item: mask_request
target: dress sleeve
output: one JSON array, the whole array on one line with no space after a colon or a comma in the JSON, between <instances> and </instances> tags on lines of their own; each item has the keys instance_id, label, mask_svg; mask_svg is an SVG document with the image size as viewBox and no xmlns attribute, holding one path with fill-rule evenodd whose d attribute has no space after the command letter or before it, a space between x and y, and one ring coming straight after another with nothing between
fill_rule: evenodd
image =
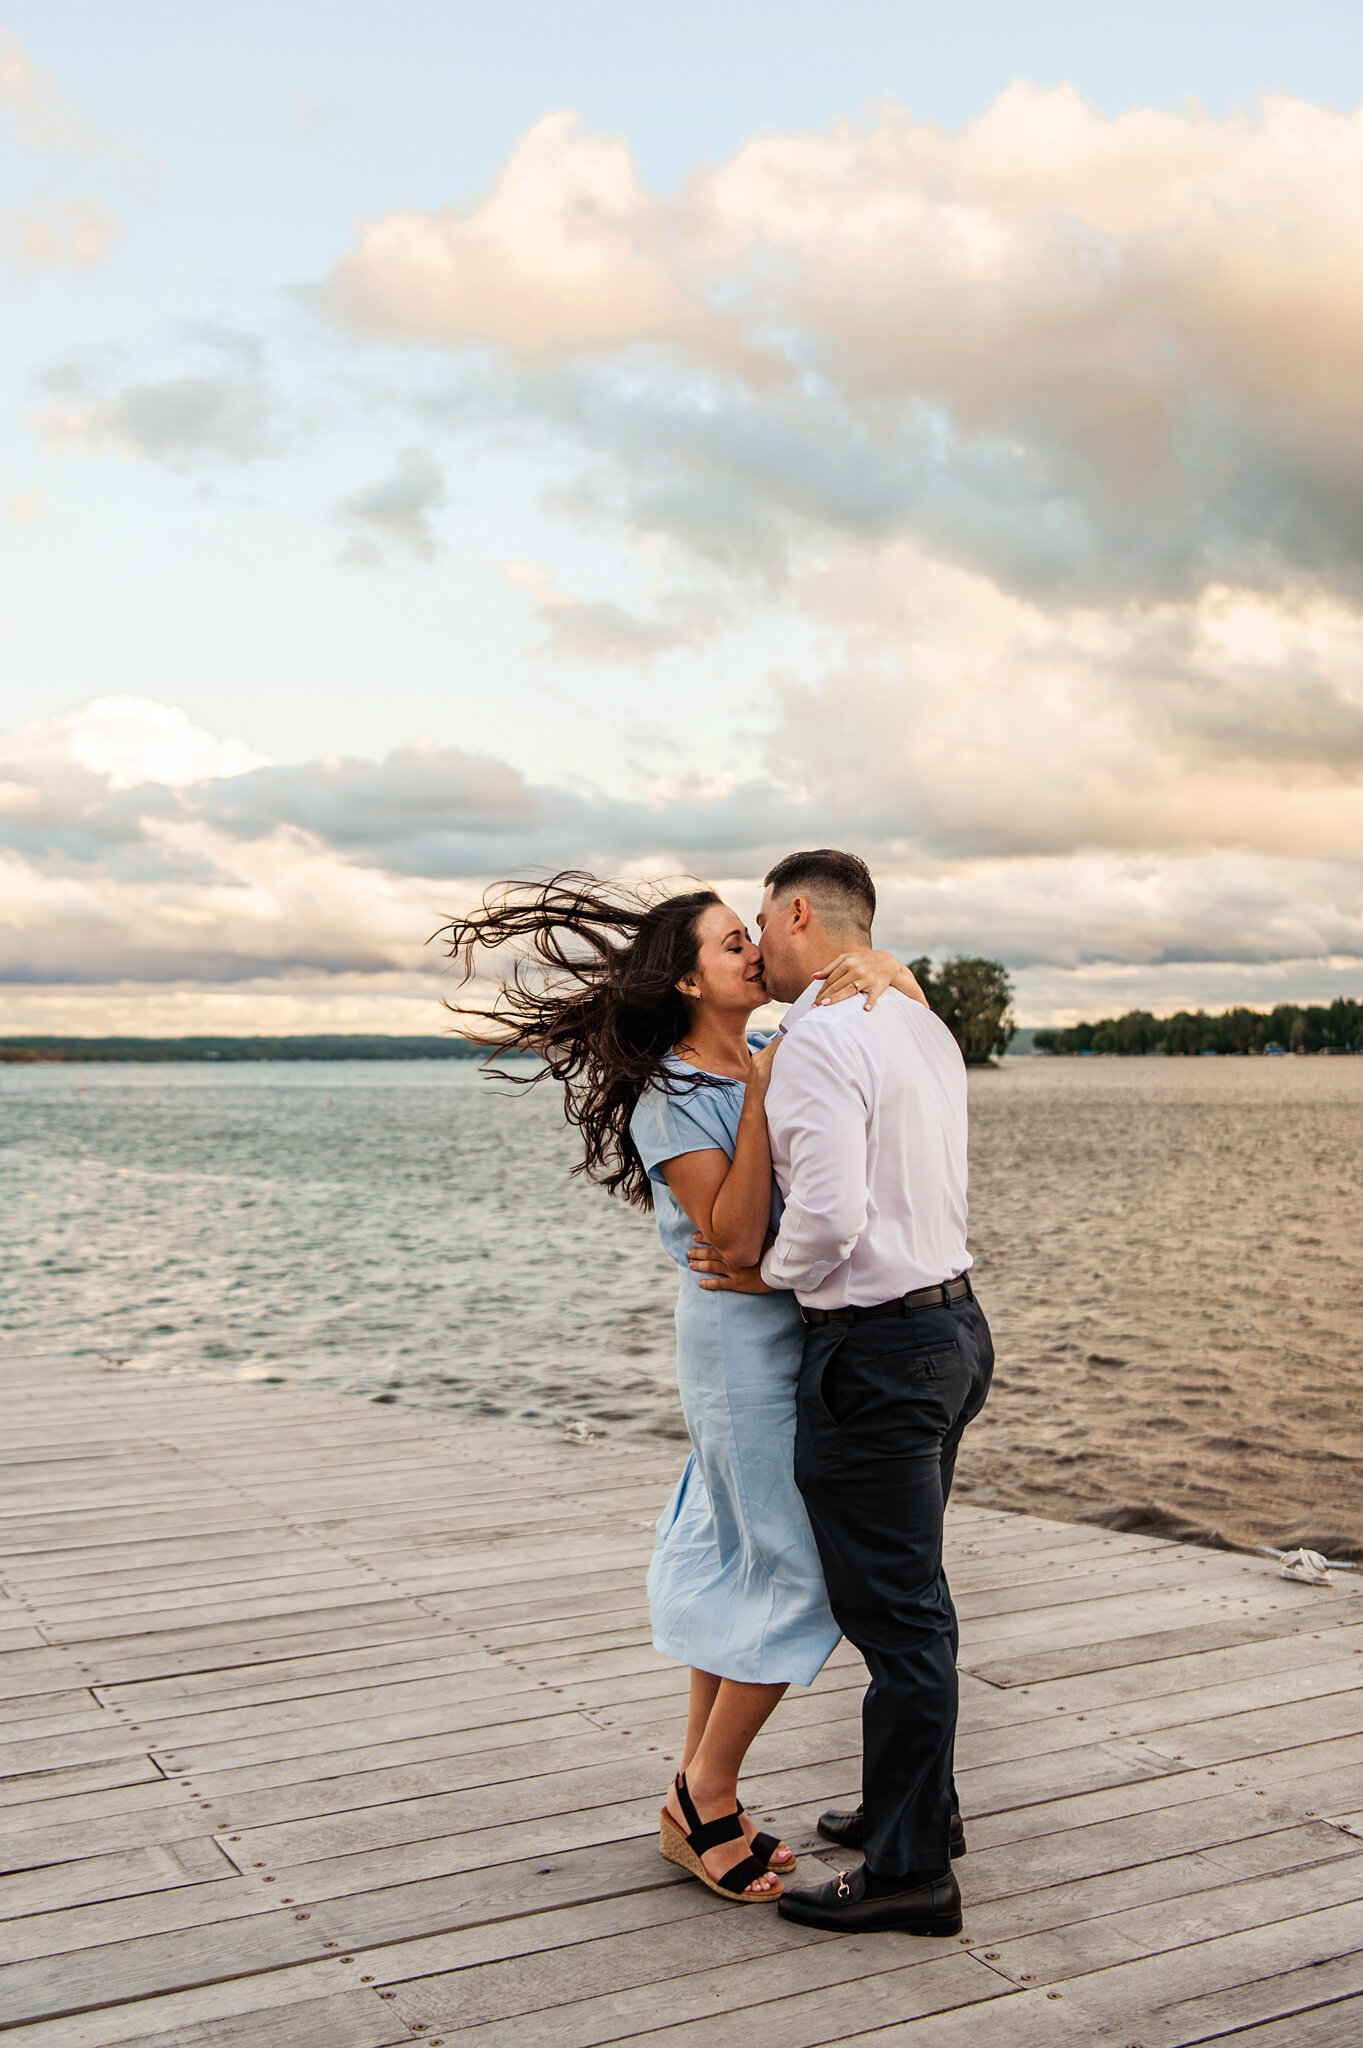
<instances>
[{"instance_id":1,"label":"dress sleeve","mask_svg":"<svg viewBox=\"0 0 1363 2048\"><path fill-rule=\"evenodd\" d=\"M673 1092L660 1086L650 1086L641 1097L631 1119L630 1132L651 1180L663 1183L662 1167L666 1161L692 1152L719 1149L732 1156L732 1146L719 1105L719 1091L702 1086Z\"/></svg>"}]
</instances>

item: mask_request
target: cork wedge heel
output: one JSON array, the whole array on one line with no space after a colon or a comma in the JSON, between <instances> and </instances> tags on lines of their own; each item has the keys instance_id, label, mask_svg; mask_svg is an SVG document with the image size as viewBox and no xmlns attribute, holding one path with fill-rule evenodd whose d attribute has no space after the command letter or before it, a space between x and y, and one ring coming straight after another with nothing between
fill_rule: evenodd
<instances>
[{"instance_id":1,"label":"cork wedge heel","mask_svg":"<svg viewBox=\"0 0 1363 2048\"><path fill-rule=\"evenodd\" d=\"M717 1879L705 1868L702 1858L705 1851L727 1842L743 1839L744 1833L738 1811L708 1823L702 1822L688 1791L684 1773L677 1773L675 1787L687 1827L681 1827L664 1808L660 1812L659 1850L665 1859L686 1870L718 1896L737 1904L771 1904L784 1895L784 1887L779 1882L757 1893L750 1889L755 1882L768 1875L768 1863L751 1853Z\"/></svg>"}]
</instances>

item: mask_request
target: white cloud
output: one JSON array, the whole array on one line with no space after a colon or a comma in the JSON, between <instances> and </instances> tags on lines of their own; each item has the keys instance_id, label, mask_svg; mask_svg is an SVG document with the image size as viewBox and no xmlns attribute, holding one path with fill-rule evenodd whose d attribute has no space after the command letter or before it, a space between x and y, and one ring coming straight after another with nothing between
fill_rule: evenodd
<instances>
[{"instance_id":1,"label":"white cloud","mask_svg":"<svg viewBox=\"0 0 1363 2048\"><path fill-rule=\"evenodd\" d=\"M958 857L1079 854L1103 848L1145 854L1247 848L1272 856L1363 856L1363 623L1354 609L1310 587L1274 596L1210 586L1194 601L1099 609L1044 607L898 541L877 549L847 549L805 578L799 595L810 616L835 629L844 653L820 683L786 687L773 762L787 780L819 794L843 816L859 815L875 837Z\"/></svg>"},{"instance_id":2,"label":"white cloud","mask_svg":"<svg viewBox=\"0 0 1363 2048\"><path fill-rule=\"evenodd\" d=\"M368 1032L433 1035L451 1028L453 1021L439 1005L450 984L442 973L330 974L296 970L287 974L247 977L227 984L180 979L149 984L128 980L96 983L0 984L0 1036L75 1036L288 1035L324 1032Z\"/></svg>"},{"instance_id":3,"label":"white cloud","mask_svg":"<svg viewBox=\"0 0 1363 2048\"><path fill-rule=\"evenodd\" d=\"M393 214L370 225L333 280L332 304L368 327L444 345L499 343L524 369L512 402L570 431L622 475L586 482L641 524L770 563L784 528L912 532L935 552L976 563L1004 582L1071 597L1180 594L1208 582L1273 583L1306 571L1357 589L1363 540L1363 480L1354 457L1363 412L1363 116L1272 98L1257 116L1094 112L1067 86L1044 93L1019 83L959 133L947 133L891 107L870 125L756 137L670 200L646 192L623 142L584 134L571 115L551 115L522 137L491 194L473 207Z\"/></svg>"},{"instance_id":4,"label":"white cloud","mask_svg":"<svg viewBox=\"0 0 1363 2048\"><path fill-rule=\"evenodd\" d=\"M41 183L32 184L18 204L0 210L0 252L18 270L42 270L57 266L89 267L101 258L118 233L118 225L98 198L85 190L66 189L75 173L82 184L94 168L127 167L131 156L125 147L97 131L73 97L31 57L13 34L0 31L0 120L22 152L41 166Z\"/></svg>"},{"instance_id":5,"label":"white cloud","mask_svg":"<svg viewBox=\"0 0 1363 2048\"><path fill-rule=\"evenodd\" d=\"M267 759L236 738L220 739L194 724L182 709L145 698L126 695L95 699L65 713L0 732L0 769L16 770L73 764L106 781L109 790L117 791L151 783L177 787L208 778L232 777L265 765Z\"/></svg>"},{"instance_id":6,"label":"white cloud","mask_svg":"<svg viewBox=\"0 0 1363 2048\"><path fill-rule=\"evenodd\" d=\"M552 572L532 564L513 562L502 565L509 581L526 594L545 636L541 651L557 659L586 663L642 665L667 652L699 646L714 636L724 622L724 609L713 599L693 590L663 590L651 612L640 611L612 600L578 598L560 588Z\"/></svg>"},{"instance_id":7,"label":"white cloud","mask_svg":"<svg viewBox=\"0 0 1363 2048\"><path fill-rule=\"evenodd\" d=\"M1217 990L1234 999L1359 983L1363 970L1363 244L1363 116L1270 100L1258 115L1096 114L1070 92L1016 87L955 135L889 110L868 124L756 138L670 197L647 191L626 145L555 114L523 136L487 195L456 206L391 214L364 229L327 291L343 323L442 351L441 386L391 468L334 506L351 564L437 556L448 468L435 433L507 429L552 480L540 508L667 541L645 551L652 583L605 579L586 597L551 567L510 565L551 657L591 669L685 659L722 627L751 649L779 608L793 674L766 678L744 653L743 705L765 681L771 722L745 763L722 728L703 774L648 778L631 791L529 781L513 762L419 741L367 758L268 765L167 707L117 699L0 742L0 844L8 849L4 976L231 987L392 985L422 973L420 940L479 878L579 863L606 873L702 871L741 894L793 844L849 843L870 856L884 883L884 936L908 952L986 951L1011 961L1038 1013ZM55 431L171 464L272 452L282 419L254 345L239 338L204 377L57 376Z\"/></svg>"},{"instance_id":8,"label":"white cloud","mask_svg":"<svg viewBox=\"0 0 1363 2048\"><path fill-rule=\"evenodd\" d=\"M275 400L265 381L257 374L217 376L192 375L131 382L105 395L92 392L83 374L65 373L48 378L54 395L36 415L36 423L48 443L113 449L124 455L174 465L222 456L245 462L278 453L282 441Z\"/></svg>"},{"instance_id":9,"label":"white cloud","mask_svg":"<svg viewBox=\"0 0 1363 2048\"><path fill-rule=\"evenodd\" d=\"M359 325L418 339L500 342L521 359L549 358L650 342L695 349L733 363L745 357L733 322L687 283L684 227L673 210L643 191L632 155L622 140L583 134L576 114L559 111L540 120L520 140L491 191L473 207L391 213L364 229L357 249L338 267L331 293L332 306Z\"/></svg>"},{"instance_id":10,"label":"white cloud","mask_svg":"<svg viewBox=\"0 0 1363 2048\"><path fill-rule=\"evenodd\" d=\"M11 855L0 869L0 979L29 983L208 980L222 983L273 975L341 972L378 973L415 966L434 920L414 890L374 869L359 866L301 834L282 831L250 840L232 840L192 822L146 818L141 825L146 872L132 876L108 862L57 871Z\"/></svg>"},{"instance_id":11,"label":"white cloud","mask_svg":"<svg viewBox=\"0 0 1363 2048\"><path fill-rule=\"evenodd\" d=\"M214 741L169 707L118 699L6 736L0 745L1 981L17 987L111 983L252 985L297 975L370 977L377 991L393 976L430 974L424 943L443 914L470 900L488 878L579 864L606 875L708 875L751 913L765 867L795 845L847 843L869 857L882 885L881 939L908 953L983 952L1010 962L1037 1006L1073 1009L1075 993L1138 974L1141 1001L1170 977L1186 988L1191 966L1252 998L1255 978L1274 994L1285 963L1341 988L1363 975L1363 846L1302 854L1209 848L1139 854L1117 847L1000 853L935 846L885 800L897 762L863 757L864 783L842 786L837 767L801 786L721 777L660 783L628 799L529 784L505 763L420 742L385 758L255 767L238 743ZM968 744L947 767L964 784L971 775Z\"/></svg>"},{"instance_id":12,"label":"white cloud","mask_svg":"<svg viewBox=\"0 0 1363 2048\"><path fill-rule=\"evenodd\" d=\"M445 499L444 472L425 450L412 446L399 452L389 476L352 494L341 506L341 517L360 531L342 552L341 560L362 566L382 560L381 543L393 546L425 563L435 560L437 539L432 517Z\"/></svg>"}]
</instances>

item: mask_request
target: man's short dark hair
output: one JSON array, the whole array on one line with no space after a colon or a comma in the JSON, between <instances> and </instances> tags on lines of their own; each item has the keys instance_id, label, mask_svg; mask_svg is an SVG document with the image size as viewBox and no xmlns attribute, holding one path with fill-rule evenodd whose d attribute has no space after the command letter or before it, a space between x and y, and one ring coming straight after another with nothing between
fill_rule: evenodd
<instances>
[{"instance_id":1,"label":"man's short dark hair","mask_svg":"<svg viewBox=\"0 0 1363 2048\"><path fill-rule=\"evenodd\" d=\"M876 892L868 866L857 855L832 849L816 849L794 853L779 861L765 876L765 883L779 899L798 893L809 896L825 924L834 927L850 925L869 933L876 909Z\"/></svg>"}]
</instances>

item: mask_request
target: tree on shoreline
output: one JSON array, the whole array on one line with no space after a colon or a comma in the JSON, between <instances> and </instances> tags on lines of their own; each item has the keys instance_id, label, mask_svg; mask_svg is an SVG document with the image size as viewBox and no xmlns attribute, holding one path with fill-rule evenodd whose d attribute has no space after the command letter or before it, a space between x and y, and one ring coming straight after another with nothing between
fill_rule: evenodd
<instances>
[{"instance_id":1,"label":"tree on shoreline","mask_svg":"<svg viewBox=\"0 0 1363 2048\"><path fill-rule=\"evenodd\" d=\"M1139 1009L1116 1017L1066 1028L1036 1030L1033 1047L1039 1053L1196 1056L1206 1053L1241 1054L1287 1051L1313 1053L1363 1051L1363 1001L1339 998L1327 1006L1280 1005L1267 1013L1240 1007L1216 1014L1183 1011L1162 1019Z\"/></svg>"},{"instance_id":2,"label":"tree on shoreline","mask_svg":"<svg viewBox=\"0 0 1363 2048\"><path fill-rule=\"evenodd\" d=\"M920 958L910 965L934 1013L944 1021L958 1042L967 1065L984 1065L1004 1053L1016 1027L1011 1008L1014 987L1002 962L956 955L934 972L930 959Z\"/></svg>"}]
</instances>

